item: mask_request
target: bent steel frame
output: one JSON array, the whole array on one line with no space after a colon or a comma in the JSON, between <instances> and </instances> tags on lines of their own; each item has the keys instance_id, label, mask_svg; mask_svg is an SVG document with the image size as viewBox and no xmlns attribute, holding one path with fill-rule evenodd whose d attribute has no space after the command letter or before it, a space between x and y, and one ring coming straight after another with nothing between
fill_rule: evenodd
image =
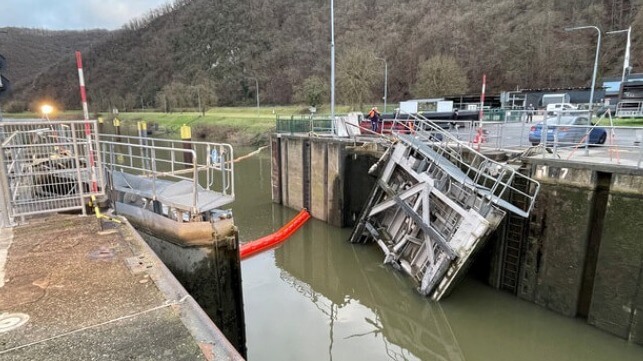
<instances>
[{"instance_id":1,"label":"bent steel frame","mask_svg":"<svg viewBox=\"0 0 643 361\"><path fill-rule=\"evenodd\" d=\"M471 258L484 242L487 237L501 222L507 210L524 218L529 215L539 188L539 183L520 173L520 168L493 161L454 138L436 124L426 119L414 115L417 127L406 134L396 133L398 142L386 152L373 169L379 170L378 180L349 239L354 243L376 242L385 254L384 262L407 273L417 285L421 294L438 301L447 294L466 268Z\"/></svg>"}]
</instances>

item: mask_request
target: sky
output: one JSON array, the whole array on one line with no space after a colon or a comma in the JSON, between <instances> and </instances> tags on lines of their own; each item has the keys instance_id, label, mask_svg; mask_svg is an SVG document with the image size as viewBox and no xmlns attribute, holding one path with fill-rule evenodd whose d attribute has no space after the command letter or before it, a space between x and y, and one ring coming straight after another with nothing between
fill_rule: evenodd
<instances>
[{"instance_id":1,"label":"sky","mask_svg":"<svg viewBox=\"0 0 643 361\"><path fill-rule=\"evenodd\" d=\"M0 27L24 27L57 30L75 30L100 28L105 29L117 29L132 19L145 14L150 10L173 1L169 0L0 0Z\"/></svg>"}]
</instances>

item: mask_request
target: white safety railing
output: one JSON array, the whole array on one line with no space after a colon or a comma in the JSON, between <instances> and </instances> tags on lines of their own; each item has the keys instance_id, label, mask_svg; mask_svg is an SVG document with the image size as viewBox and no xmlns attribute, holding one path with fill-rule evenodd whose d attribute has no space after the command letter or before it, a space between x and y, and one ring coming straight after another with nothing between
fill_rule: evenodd
<instances>
[{"instance_id":1,"label":"white safety railing","mask_svg":"<svg viewBox=\"0 0 643 361\"><path fill-rule=\"evenodd\" d=\"M205 200L209 199L209 204L227 204L232 202L235 196L234 183L234 155L232 146L227 144L142 137L102 134L100 149L104 159L105 166L112 178L112 185L117 187L120 192L137 194L142 197L151 200L161 200L164 205L196 213L202 212ZM183 181L189 182L189 187L182 187L181 191L168 192L168 185ZM120 173L119 180L128 184L119 187L119 183L113 176Z\"/></svg>"},{"instance_id":2,"label":"white safety railing","mask_svg":"<svg viewBox=\"0 0 643 361\"><path fill-rule=\"evenodd\" d=\"M622 101L617 104L616 113L615 115L618 117L643 117L643 101Z\"/></svg>"},{"instance_id":3,"label":"white safety railing","mask_svg":"<svg viewBox=\"0 0 643 361\"><path fill-rule=\"evenodd\" d=\"M4 225L13 223L17 217L80 209L85 213L85 205L89 197L104 195L104 185L101 169L101 158L97 151L98 143L95 121L52 121L35 120L31 121L5 121L0 124L0 176L1 190L0 205Z\"/></svg>"}]
</instances>

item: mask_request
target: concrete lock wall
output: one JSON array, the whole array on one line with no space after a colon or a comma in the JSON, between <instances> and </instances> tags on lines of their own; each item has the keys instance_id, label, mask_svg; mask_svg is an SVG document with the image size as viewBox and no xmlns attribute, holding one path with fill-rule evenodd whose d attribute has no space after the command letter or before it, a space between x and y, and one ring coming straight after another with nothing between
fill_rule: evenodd
<instances>
[{"instance_id":1,"label":"concrete lock wall","mask_svg":"<svg viewBox=\"0 0 643 361\"><path fill-rule=\"evenodd\" d=\"M568 316L576 316L583 276L588 239L588 232L590 220L590 207L595 191L595 181L592 171L577 169L542 166L536 166L533 177L541 183L541 190L531 217L525 261L522 266L526 268L519 282L518 296Z\"/></svg>"},{"instance_id":2,"label":"concrete lock wall","mask_svg":"<svg viewBox=\"0 0 643 361\"><path fill-rule=\"evenodd\" d=\"M273 147L272 175L273 201L294 209L307 208L313 217L339 227L344 226L344 180L346 153L346 147L354 143L343 140L320 138L315 138L299 135L273 135L271 143Z\"/></svg>"},{"instance_id":3,"label":"concrete lock wall","mask_svg":"<svg viewBox=\"0 0 643 361\"><path fill-rule=\"evenodd\" d=\"M601 329L643 345L643 208L640 204L643 200L643 176L615 175L612 178L598 258L592 301L587 321Z\"/></svg>"},{"instance_id":4,"label":"concrete lock wall","mask_svg":"<svg viewBox=\"0 0 643 361\"><path fill-rule=\"evenodd\" d=\"M509 240L506 224L492 237L491 246L481 257L491 261L477 271L487 274L491 284L499 288L499 279L507 270L507 245L519 243L520 253L516 286L510 290L519 297L570 317L586 318L588 323L626 339L643 345L643 206L643 171L609 166L591 165L554 160L529 159L526 172L541 183L541 190L530 218L517 224L524 224L524 231L516 238L516 231ZM381 153L367 147L343 140L292 135L273 136L273 201L297 209L307 206L314 217L339 227L352 225L373 187L374 179L366 173Z\"/></svg>"},{"instance_id":5,"label":"concrete lock wall","mask_svg":"<svg viewBox=\"0 0 643 361\"><path fill-rule=\"evenodd\" d=\"M584 167L578 164L532 164L532 176L541 183L541 190L529 222L529 228L524 246L517 296L568 316L586 318L587 322L599 328L636 343L643 344L643 237L640 233L643 229L643 174L616 168Z\"/></svg>"}]
</instances>

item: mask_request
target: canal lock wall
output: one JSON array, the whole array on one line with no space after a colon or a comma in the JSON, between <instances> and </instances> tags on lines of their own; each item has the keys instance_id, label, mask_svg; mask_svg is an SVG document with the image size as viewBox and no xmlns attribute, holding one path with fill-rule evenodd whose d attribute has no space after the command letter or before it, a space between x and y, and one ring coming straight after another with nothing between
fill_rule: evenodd
<instances>
[{"instance_id":1,"label":"canal lock wall","mask_svg":"<svg viewBox=\"0 0 643 361\"><path fill-rule=\"evenodd\" d=\"M643 206L643 171L604 165L591 165L533 158L524 159L521 172L539 181L541 188L533 211L528 219L509 213L480 253L472 269L478 277L482 276L490 285L563 315L584 319L593 326L643 346ZM381 145L344 140L280 134L272 137L272 201L294 209L308 208L313 217L338 227L349 227L354 224L375 183L375 179L367 173L382 153Z\"/></svg>"},{"instance_id":2,"label":"canal lock wall","mask_svg":"<svg viewBox=\"0 0 643 361\"><path fill-rule=\"evenodd\" d=\"M493 248L489 278L489 283L495 287L514 293L517 297L537 304L564 315L586 319L588 323L627 340L643 345L643 206L643 174L618 167L529 159L525 171L541 183L541 189L529 219L521 220L511 216L506 217L491 243Z\"/></svg>"}]
</instances>

